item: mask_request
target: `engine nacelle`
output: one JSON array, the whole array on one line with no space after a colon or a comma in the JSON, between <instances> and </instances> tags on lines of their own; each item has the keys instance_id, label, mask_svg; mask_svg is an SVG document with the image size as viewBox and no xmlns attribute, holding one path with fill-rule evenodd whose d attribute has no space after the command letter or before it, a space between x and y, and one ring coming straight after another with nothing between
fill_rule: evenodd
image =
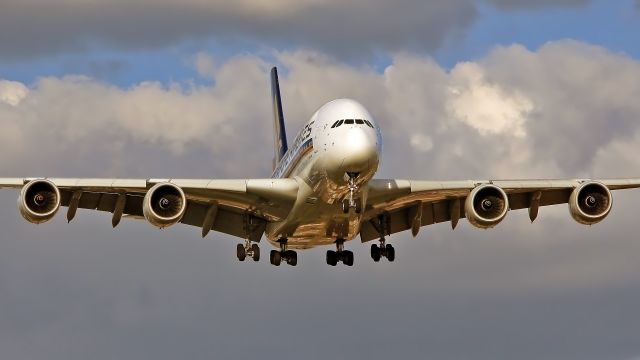
<instances>
[{"instance_id":1,"label":"engine nacelle","mask_svg":"<svg viewBox=\"0 0 640 360\"><path fill-rule=\"evenodd\" d=\"M18 198L17 203L20 212L24 219L35 224L39 224L48 221L54 217L60 206L61 198L59 190L51 181L42 179L43 180L32 180L23 187Z\"/></svg>"},{"instance_id":2,"label":"engine nacelle","mask_svg":"<svg viewBox=\"0 0 640 360\"><path fill-rule=\"evenodd\" d=\"M175 185L170 183L158 183L149 190L145 196L143 202L143 213L147 221L158 228L164 228L170 226L179 222L184 215L186 209L187 201L186 197L182 189Z\"/></svg>"},{"instance_id":3,"label":"engine nacelle","mask_svg":"<svg viewBox=\"0 0 640 360\"><path fill-rule=\"evenodd\" d=\"M610 212L612 205L612 195L610 191L604 184L597 182L585 182L575 188L571 194L568 204L571 215L576 222L586 225L595 224L603 220Z\"/></svg>"},{"instance_id":4,"label":"engine nacelle","mask_svg":"<svg viewBox=\"0 0 640 360\"><path fill-rule=\"evenodd\" d=\"M509 208L509 204L507 195L501 188L491 184L485 184L475 187L470 193L465 202L465 213L468 220L473 226L485 229L494 227L504 219Z\"/></svg>"}]
</instances>

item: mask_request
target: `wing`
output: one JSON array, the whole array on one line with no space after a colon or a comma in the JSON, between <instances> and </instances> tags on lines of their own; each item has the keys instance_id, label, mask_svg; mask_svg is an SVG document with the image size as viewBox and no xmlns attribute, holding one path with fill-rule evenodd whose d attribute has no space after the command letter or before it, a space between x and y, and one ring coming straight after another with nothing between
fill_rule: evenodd
<instances>
[{"instance_id":1,"label":"wing","mask_svg":"<svg viewBox=\"0 0 640 360\"><path fill-rule=\"evenodd\" d=\"M640 187L640 179L618 179L596 180L577 179L571 180L519 180L444 181L382 180L371 180L368 186L367 204L360 235L363 242L379 238L381 233L388 235L410 229L415 237L421 226L450 221L454 229L460 218L464 218L466 214L464 206L467 197L476 187L486 184L492 184L502 189L508 197L509 210L528 209L531 222L537 217L539 207L559 204L568 203L574 190L583 184L595 182L605 185L609 190L627 189Z\"/></svg>"},{"instance_id":2,"label":"wing","mask_svg":"<svg viewBox=\"0 0 640 360\"><path fill-rule=\"evenodd\" d=\"M122 216L137 218L143 218L143 200L148 190L159 183L170 183L182 189L187 200L186 209L180 221L182 223L202 228L203 237L212 229L220 232L254 241L259 241L265 229L267 222L285 219L296 198L298 187L297 181L293 179L202 180L194 179L73 179L51 178L47 180L55 185L60 193L60 205L68 208L67 213L68 222L74 218L77 208L97 210L112 213L112 223L114 227L119 223ZM0 188L22 188L31 181L41 179L23 178L0 178Z\"/></svg>"}]
</instances>

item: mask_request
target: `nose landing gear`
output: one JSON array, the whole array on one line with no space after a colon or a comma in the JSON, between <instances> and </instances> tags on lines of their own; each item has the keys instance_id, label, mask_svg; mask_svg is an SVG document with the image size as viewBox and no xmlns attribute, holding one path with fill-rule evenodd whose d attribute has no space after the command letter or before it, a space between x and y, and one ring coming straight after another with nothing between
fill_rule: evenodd
<instances>
[{"instance_id":1,"label":"nose landing gear","mask_svg":"<svg viewBox=\"0 0 640 360\"><path fill-rule=\"evenodd\" d=\"M257 243L251 244L251 240L246 240L244 244L237 244L237 257L239 261L244 261L247 256L251 257L255 262L259 261L260 257L260 249Z\"/></svg>"},{"instance_id":2,"label":"nose landing gear","mask_svg":"<svg viewBox=\"0 0 640 360\"><path fill-rule=\"evenodd\" d=\"M339 238L336 242L337 251L328 250L326 254L326 261L328 265L332 266L336 266L338 262L342 262L345 266L353 266L354 256L352 251L344 250L344 240Z\"/></svg>"},{"instance_id":3,"label":"nose landing gear","mask_svg":"<svg viewBox=\"0 0 640 360\"><path fill-rule=\"evenodd\" d=\"M358 190L358 186L356 184L356 180L359 174L357 173L347 173L349 178L348 183L349 194L348 198L343 200L342 205L343 213L347 214L352 207L356 214L360 214L362 210L362 202L355 199L355 194Z\"/></svg>"}]
</instances>

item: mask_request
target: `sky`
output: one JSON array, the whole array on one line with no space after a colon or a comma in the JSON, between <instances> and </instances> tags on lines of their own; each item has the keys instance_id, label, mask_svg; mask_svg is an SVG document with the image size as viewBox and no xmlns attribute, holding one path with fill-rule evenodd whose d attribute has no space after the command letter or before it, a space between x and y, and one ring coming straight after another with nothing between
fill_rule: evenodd
<instances>
[{"instance_id":1,"label":"sky","mask_svg":"<svg viewBox=\"0 0 640 360\"><path fill-rule=\"evenodd\" d=\"M272 149L269 67L278 65L287 127L291 139L317 108L333 98L350 97L367 106L383 130L384 150L379 177L433 180L539 178L640 177L640 2L628 0L471 0L433 1L241 0L237 2L192 0L1 0L0 5L0 174L4 177L253 178L270 177ZM298 267L272 267L267 261L239 263L234 254L238 240L214 231L202 240L199 229L178 225L161 231L142 221L124 221L113 231L108 214L80 210L70 225L62 214L44 226L25 223L15 207L17 191L0 191L0 350L3 359L119 359L302 358L567 359L640 359L640 243L635 225L640 191L615 191L613 211L604 222L590 227L573 222L565 205L543 208L533 225L524 211L514 211L494 230L477 230L463 220L454 232L448 223L423 228L416 239L404 232L387 238L396 247L396 263L372 262L368 245L356 240L345 245L355 253L355 266L327 267L323 248L298 253ZM262 241L263 255L271 248Z\"/></svg>"}]
</instances>

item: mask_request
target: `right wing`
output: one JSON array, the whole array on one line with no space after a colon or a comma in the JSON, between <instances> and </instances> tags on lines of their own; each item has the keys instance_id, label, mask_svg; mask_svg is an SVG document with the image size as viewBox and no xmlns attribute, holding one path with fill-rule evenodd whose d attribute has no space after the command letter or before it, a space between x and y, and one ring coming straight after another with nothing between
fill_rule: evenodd
<instances>
[{"instance_id":1,"label":"right wing","mask_svg":"<svg viewBox=\"0 0 640 360\"><path fill-rule=\"evenodd\" d=\"M53 178L49 179L19 178L0 178L0 188L22 188L33 181L46 180L55 185L60 193L60 206L67 207L67 221L74 219L77 208L103 211L112 213L112 226L116 226L123 215L134 218L144 218L143 209L143 200L148 191L155 185L165 183L173 184L183 190L187 200L186 209L179 222L202 228L203 237L211 230L254 241L259 241L264 232L267 222L282 220L286 217L297 196L298 184L294 179L205 180L193 179L73 179Z\"/></svg>"},{"instance_id":2,"label":"right wing","mask_svg":"<svg viewBox=\"0 0 640 360\"><path fill-rule=\"evenodd\" d=\"M464 205L467 197L475 187L489 184L502 188L508 197L509 210L529 209L529 216L532 222L537 216L539 207L567 203L573 191L582 184L594 181L605 186L610 190L640 188L640 179L616 179L594 180L577 179L559 180L479 180L457 181L426 181L385 179L374 179L368 183L368 199L360 234L362 242L380 238L381 234L387 235L411 229L414 236L418 233L420 227L449 221L455 229L458 220L466 217Z\"/></svg>"}]
</instances>

